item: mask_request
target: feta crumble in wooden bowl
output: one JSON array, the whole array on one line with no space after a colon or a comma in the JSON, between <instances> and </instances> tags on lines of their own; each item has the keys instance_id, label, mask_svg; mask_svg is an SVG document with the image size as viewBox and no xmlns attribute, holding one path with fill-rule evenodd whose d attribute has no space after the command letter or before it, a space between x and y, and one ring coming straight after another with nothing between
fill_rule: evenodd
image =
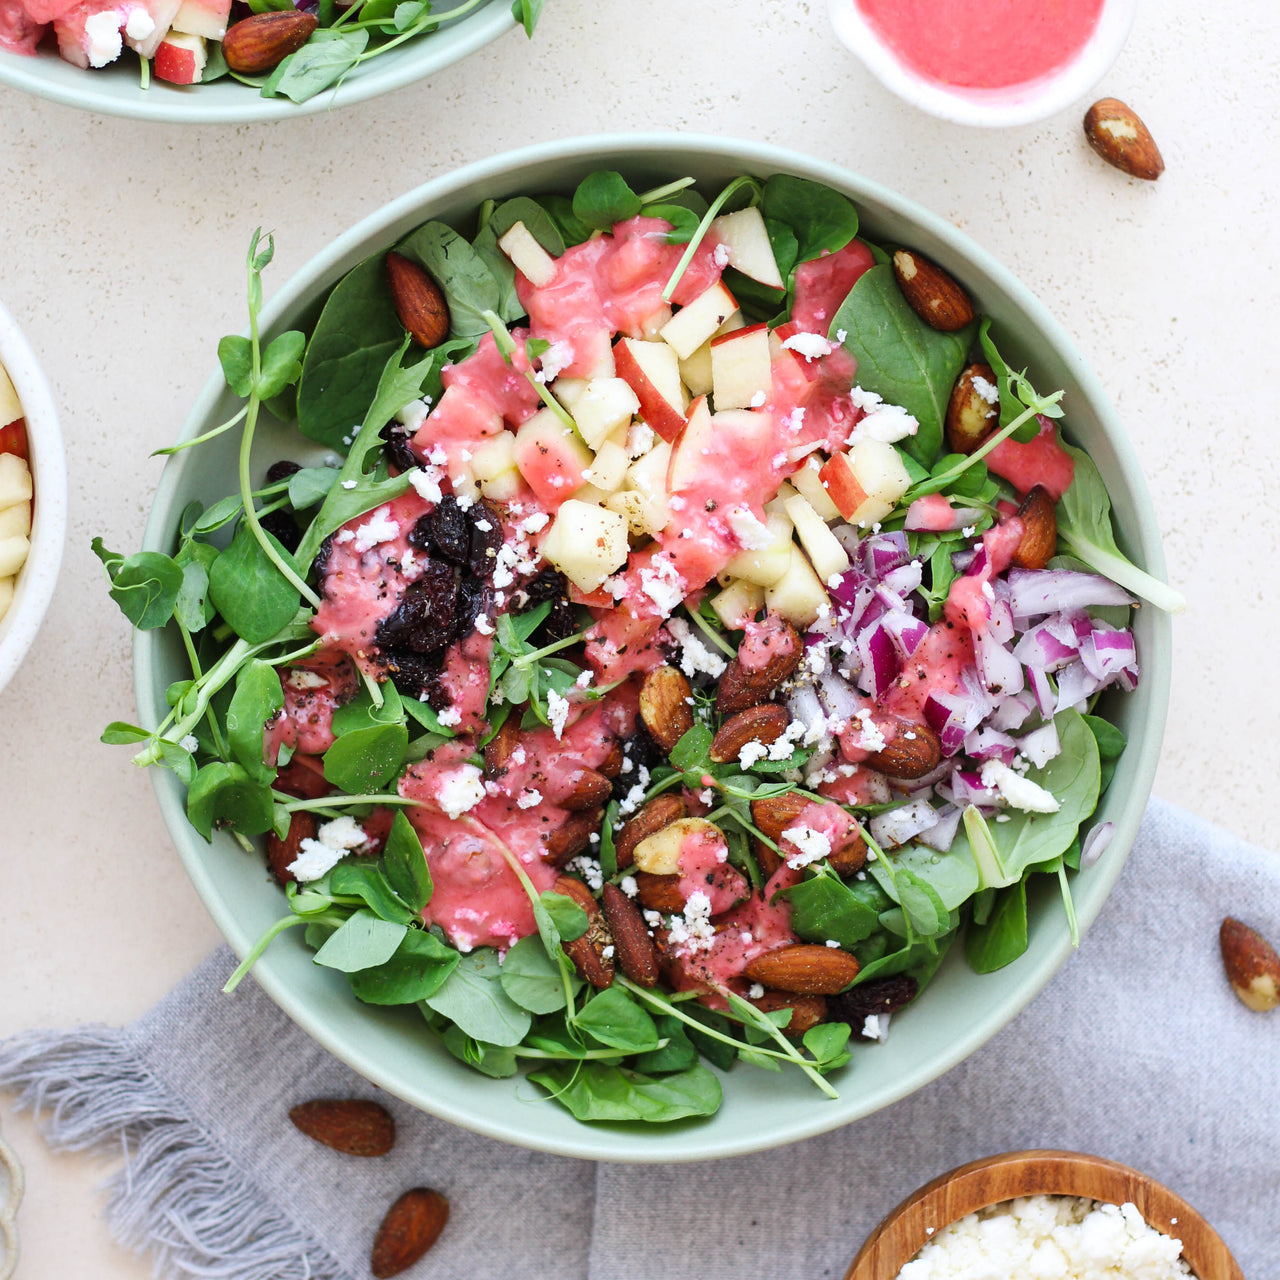
<instances>
[{"instance_id":1,"label":"feta crumble in wooden bowl","mask_svg":"<svg viewBox=\"0 0 1280 1280\"><path fill-rule=\"evenodd\" d=\"M1186 1201L1144 1173L1098 1156L1054 1150L1029 1150L984 1158L948 1172L916 1191L888 1215L865 1242L846 1274L846 1280L961 1280L996 1275L1023 1277L1052 1276L1061 1280L1115 1276L1119 1280L1176 1280L1189 1275L1201 1280L1243 1280L1242 1273L1219 1234Z\"/></svg>"}]
</instances>

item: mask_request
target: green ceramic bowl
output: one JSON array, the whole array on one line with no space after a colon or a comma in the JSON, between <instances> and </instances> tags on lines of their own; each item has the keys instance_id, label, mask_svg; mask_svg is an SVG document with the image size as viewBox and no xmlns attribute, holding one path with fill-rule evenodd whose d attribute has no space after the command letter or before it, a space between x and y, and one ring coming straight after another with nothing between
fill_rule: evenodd
<instances>
[{"instance_id":1,"label":"green ceramic bowl","mask_svg":"<svg viewBox=\"0 0 1280 1280\"><path fill-rule=\"evenodd\" d=\"M723 1108L710 1120L649 1127L581 1124L519 1077L499 1082L472 1072L447 1054L413 1011L388 1011L358 1004L341 974L314 965L296 930L279 937L254 972L263 989L307 1032L366 1077L421 1109L497 1139L567 1155L634 1162L699 1160L767 1149L844 1125L904 1097L963 1060L1015 1016L1072 953L1058 894L1032 891L1029 951L1011 966L985 977L972 974L956 947L919 1000L897 1017L886 1045L863 1047L833 1079L841 1098L828 1102L799 1074L774 1075L739 1064L725 1077ZM1112 495L1119 542L1135 562L1161 576L1165 565L1148 491L1125 431L1098 381L1048 311L1007 270L947 223L900 196L832 165L767 146L702 137L630 135L559 141L490 159L435 180L386 206L337 240L276 294L265 312L265 333L309 325L329 288L356 263L430 217L467 223L482 198L571 189L588 171L617 167L640 189L689 173L711 190L741 172L786 172L828 184L856 201L869 235L914 245L958 277L996 321L1014 367L1027 364L1040 387L1066 387L1069 432L1095 459ZM1130 740L1096 819L1116 823L1115 839L1099 862L1075 880L1074 893L1082 929L1097 917L1136 836L1157 763L1167 708L1171 660L1170 620L1154 608L1142 608L1134 622L1143 669L1141 688L1108 709ZM263 930L286 911L283 895L266 874L261 861L224 836L207 845L185 821L183 788L172 774L155 771L156 790L165 819L197 890L233 949L242 956ZM234 488L234 443L229 435L171 460L162 477L145 538L148 549L171 550L180 513L193 498L209 503ZM156 723L164 713L166 684L184 675L180 642L170 633L145 632L138 636L134 677L143 723ZM185 440L231 415L236 405L216 371L182 429ZM300 436L283 429L262 439L261 464L298 453Z\"/></svg>"},{"instance_id":2,"label":"green ceramic bowl","mask_svg":"<svg viewBox=\"0 0 1280 1280\"><path fill-rule=\"evenodd\" d=\"M424 79L483 47L515 26L509 0L489 0L482 7L425 38L413 40L355 70L334 90L328 90L300 105L283 98L263 98L256 89L225 77L208 85L181 87L155 81L145 91L140 87L137 59L127 52L116 65L85 71L62 60L54 50L44 46L34 58L0 50L0 83L63 104L105 114L168 123L233 124L286 119L360 102Z\"/></svg>"}]
</instances>

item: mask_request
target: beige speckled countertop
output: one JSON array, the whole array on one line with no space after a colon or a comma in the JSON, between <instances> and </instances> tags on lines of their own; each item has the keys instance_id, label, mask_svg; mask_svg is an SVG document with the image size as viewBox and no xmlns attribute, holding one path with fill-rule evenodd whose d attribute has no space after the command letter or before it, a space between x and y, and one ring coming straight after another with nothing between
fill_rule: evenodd
<instances>
[{"instance_id":1,"label":"beige speckled countertop","mask_svg":"<svg viewBox=\"0 0 1280 1280\"><path fill-rule=\"evenodd\" d=\"M60 588L34 653L0 700L0 857L4 861L0 1032L95 1019L122 1022L144 1011L219 940L171 850L145 777L96 739L104 723L132 712L129 632L102 587L89 539L135 548L161 463L147 453L170 441L212 366L216 338L243 325L241 260L250 230L260 222L278 232L268 294L332 236L395 195L454 165L532 141L590 131L672 128L765 140L825 157L899 189L955 222L1019 274L1054 309L1112 393L1143 458L1165 536L1172 579L1186 592L1190 609L1177 623L1173 702L1157 791L1239 833L1280 849L1280 779L1273 756L1280 687L1271 672L1280 607L1280 442L1275 405L1280 382L1280 117L1273 111L1280 72L1280 11L1266 5L1146 0L1126 51L1098 90L1130 101L1155 132L1168 166L1159 184L1138 184L1103 166L1086 148L1078 122L1086 102L1043 124L1006 132L971 131L919 116L888 95L830 37L821 0L630 0L629 4L550 0L534 47L517 32L432 81L367 104L271 126L184 128L99 118L0 89L0 167L6 198L0 293L42 358L62 411L71 480L69 540ZM110 1242L100 1218L101 1163L47 1154L30 1124L5 1109L3 1126L28 1166L22 1280L142 1280L151 1269Z\"/></svg>"}]
</instances>

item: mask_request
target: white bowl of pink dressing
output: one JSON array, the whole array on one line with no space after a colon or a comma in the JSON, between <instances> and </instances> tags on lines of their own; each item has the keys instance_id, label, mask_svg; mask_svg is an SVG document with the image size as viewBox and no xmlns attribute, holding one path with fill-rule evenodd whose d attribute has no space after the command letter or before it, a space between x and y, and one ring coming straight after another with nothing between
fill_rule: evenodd
<instances>
[{"instance_id":1,"label":"white bowl of pink dressing","mask_svg":"<svg viewBox=\"0 0 1280 1280\"><path fill-rule=\"evenodd\" d=\"M1055 4L1020 0L828 0L835 34L887 88L918 109L956 123L988 127L1018 126L1048 117L1082 99L1103 77L1123 48L1134 17L1135 0L1055 0Z\"/></svg>"}]
</instances>

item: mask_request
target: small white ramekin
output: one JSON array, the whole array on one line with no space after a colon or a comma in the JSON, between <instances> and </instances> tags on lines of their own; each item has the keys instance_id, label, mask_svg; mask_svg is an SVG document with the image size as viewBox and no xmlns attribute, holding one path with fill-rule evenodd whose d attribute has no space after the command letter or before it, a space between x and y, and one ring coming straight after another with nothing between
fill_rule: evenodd
<instances>
[{"instance_id":1,"label":"small white ramekin","mask_svg":"<svg viewBox=\"0 0 1280 1280\"><path fill-rule=\"evenodd\" d=\"M829 0L829 13L837 36L886 87L910 104L930 114L956 123L985 127L1004 127L1026 124L1050 116L1084 97L1101 80L1123 48L1133 20L1137 0L1106 0L1096 29L1075 58L1054 73L1023 84L1000 89L978 90L949 86L924 77L905 64L865 19L854 0Z\"/></svg>"},{"instance_id":2,"label":"small white ramekin","mask_svg":"<svg viewBox=\"0 0 1280 1280\"><path fill-rule=\"evenodd\" d=\"M64 447L52 392L33 352L12 316L0 305L0 362L8 373L21 404L26 425L33 482L33 517L30 554L18 575L13 603L0 624L0 691L10 681L34 641L53 594L62 559L67 519L67 492Z\"/></svg>"}]
</instances>

